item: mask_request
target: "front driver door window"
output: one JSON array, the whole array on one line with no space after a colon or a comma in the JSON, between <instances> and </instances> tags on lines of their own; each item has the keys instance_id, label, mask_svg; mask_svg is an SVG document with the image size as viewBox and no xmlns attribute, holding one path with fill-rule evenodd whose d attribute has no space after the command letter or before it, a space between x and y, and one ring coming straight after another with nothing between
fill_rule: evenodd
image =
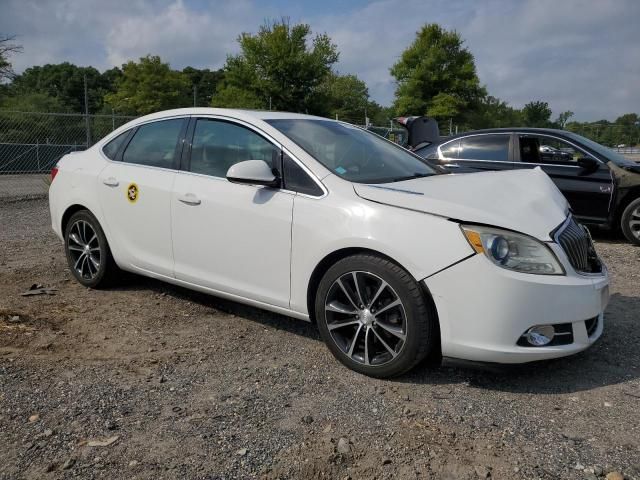
<instances>
[{"instance_id":1,"label":"front driver door window","mask_svg":"<svg viewBox=\"0 0 640 480\"><path fill-rule=\"evenodd\" d=\"M181 171L176 176L172 204L172 227L176 278L188 282L233 295L256 298L262 302L289 308L291 231L294 193L266 187L231 183L225 177L227 169L235 163L246 160L263 160L277 168L280 157L280 148L258 132L239 124L216 119L198 118L194 126L189 171ZM271 245L266 251L264 245Z\"/></svg>"},{"instance_id":2,"label":"front driver door window","mask_svg":"<svg viewBox=\"0 0 640 480\"><path fill-rule=\"evenodd\" d=\"M613 188L610 170L602 163L597 170L590 172L584 171L577 163L577 158L590 156L573 144L556 137L544 135L523 134L518 136L518 151L520 158L520 162L515 162L516 168L532 168L539 166L548 174L567 199L574 214L584 221L591 223L600 223L606 221Z\"/></svg>"}]
</instances>

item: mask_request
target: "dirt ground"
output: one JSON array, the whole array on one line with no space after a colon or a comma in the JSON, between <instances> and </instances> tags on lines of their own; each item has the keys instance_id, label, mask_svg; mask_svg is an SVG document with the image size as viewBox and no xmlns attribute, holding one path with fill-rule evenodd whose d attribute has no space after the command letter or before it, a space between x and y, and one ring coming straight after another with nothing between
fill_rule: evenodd
<instances>
[{"instance_id":1,"label":"dirt ground","mask_svg":"<svg viewBox=\"0 0 640 480\"><path fill-rule=\"evenodd\" d=\"M297 479L316 478L361 479L407 478L593 479L617 470L629 479L640 478L640 250L614 237L599 237L597 248L611 270L612 288L603 337L593 348L572 358L514 368L493 369L446 364L441 367L424 367L393 381L374 380L349 371L332 358L312 325L139 277L124 278L122 286L106 291L86 290L70 278L60 241L51 233L45 199L0 204L0 479L109 478ZM57 289L55 295L21 296L33 283Z\"/></svg>"}]
</instances>

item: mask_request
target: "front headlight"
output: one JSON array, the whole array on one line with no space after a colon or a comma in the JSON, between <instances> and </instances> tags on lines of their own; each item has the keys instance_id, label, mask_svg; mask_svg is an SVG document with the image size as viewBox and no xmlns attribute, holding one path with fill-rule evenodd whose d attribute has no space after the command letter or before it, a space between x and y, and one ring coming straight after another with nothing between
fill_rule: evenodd
<instances>
[{"instance_id":1,"label":"front headlight","mask_svg":"<svg viewBox=\"0 0 640 480\"><path fill-rule=\"evenodd\" d=\"M546 244L526 235L495 228L472 225L461 225L461 229L472 247L478 253L483 253L494 263L500 267L524 273L551 275L564 275L565 272L554 254Z\"/></svg>"}]
</instances>

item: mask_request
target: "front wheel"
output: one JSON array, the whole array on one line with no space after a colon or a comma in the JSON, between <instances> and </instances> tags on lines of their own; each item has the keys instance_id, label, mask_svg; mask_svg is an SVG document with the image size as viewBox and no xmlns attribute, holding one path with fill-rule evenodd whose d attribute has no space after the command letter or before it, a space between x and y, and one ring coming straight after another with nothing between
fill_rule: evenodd
<instances>
[{"instance_id":1,"label":"front wheel","mask_svg":"<svg viewBox=\"0 0 640 480\"><path fill-rule=\"evenodd\" d=\"M630 203L625 209L621 217L621 226L624 234L628 241L636 245L640 245L640 197Z\"/></svg>"},{"instance_id":2,"label":"front wheel","mask_svg":"<svg viewBox=\"0 0 640 480\"><path fill-rule=\"evenodd\" d=\"M315 312L320 332L329 349L337 359L350 368L366 375L383 378L397 376L411 369L428 356L435 348L439 339L435 338L435 316L418 284L408 272L389 260L373 255L363 254L344 258L332 266L322 278L316 295Z\"/></svg>"},{"instance_id":3,"label":"front wheel","mask_svg":"<svg viewBox=\"0 0 640 480\"><path fill-rule=\"evenodd\" d=\"M96 288L103 287L111 284L118 270L103 231L97 219L87 210L82 210L73 214L66 225L64 236L66 256L70 270L78 282L87 287Z\"/></svg>"}]
</instances>

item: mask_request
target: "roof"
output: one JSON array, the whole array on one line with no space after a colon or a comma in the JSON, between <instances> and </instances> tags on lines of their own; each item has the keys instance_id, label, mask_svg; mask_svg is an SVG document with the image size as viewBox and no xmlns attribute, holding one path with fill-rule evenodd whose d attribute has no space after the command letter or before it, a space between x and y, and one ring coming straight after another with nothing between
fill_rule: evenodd
<instances>
[{"instance_id":1,"label":"roof","mask_svg":"<svg viewBox=\"0 0 640 480\"><path fill-rule=\"evenodd\" d=\"M441 142L447 141L453 139L475 134L498 133L508 133L512 132L521 133L533 133L544 134L542 133L557 135L566 135L567 131L558 129L548 128L520 127L514 127L512 128L497 128L483 129L468 131L450 136L440 138Z\"/></svg>"},{"instance_id":2,"label":"roof","mask_svg":"<svg viewBox=\"0 0 640 480\"><path fill-rule=\"evenodd\" d=\"M232 109L223 108L201 107L193 107L189 108L185 108L166 110L150 114L136 119L136 123L141 123L151 120L175 116L192 115L212 115L227 116L235 118L248 120L253 119L263 120L276 119L313 119L332 120L327 118L303 114L286 112L258 110Z\"/></svg>"}]
</instances>

